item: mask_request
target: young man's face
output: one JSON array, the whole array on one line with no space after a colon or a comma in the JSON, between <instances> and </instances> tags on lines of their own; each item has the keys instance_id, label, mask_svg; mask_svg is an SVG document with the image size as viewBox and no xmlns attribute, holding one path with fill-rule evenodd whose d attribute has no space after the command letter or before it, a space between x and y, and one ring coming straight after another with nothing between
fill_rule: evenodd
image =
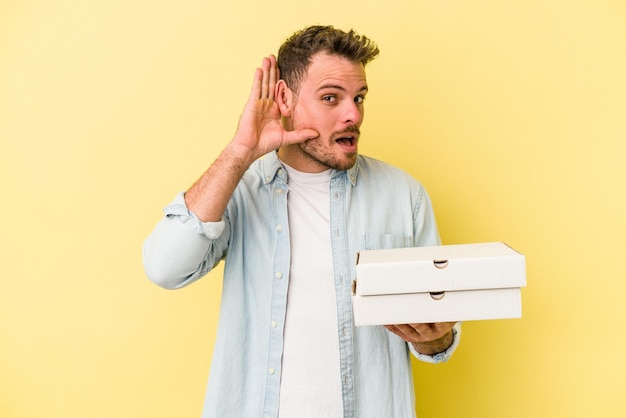
<instances>
[{"instance_id":1,"label":"young man's face","mask_svg":"<svg viewBox=\"0 0 626 418\"><path fill-rule=\"evenodd\" d=\"M360 126L363 120L364 112L363 101L367 92L366 78L363 64L352 62L345 58L324 53L314 55L306 75L300 84L299 92L295 95L291 116L285 120L287 129L296 129L311 128L319 132L319 137L292 146L287 150L278 151L286 163L301 171L312 172L319 172L329 168L344 170L351 168L356 160Z\"/></svg>"}]
</instances>

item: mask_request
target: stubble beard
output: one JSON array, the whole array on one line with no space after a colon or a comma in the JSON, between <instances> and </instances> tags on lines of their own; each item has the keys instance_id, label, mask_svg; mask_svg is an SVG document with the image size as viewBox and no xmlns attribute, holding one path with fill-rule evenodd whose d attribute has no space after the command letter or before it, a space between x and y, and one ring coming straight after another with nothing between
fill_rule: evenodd
<instances>
[{"instance_id":1,"label":"stubble beard","mask_svg":"<svg viewBox=\"0 0 626 418\"><path fill-rule=\"evenodd\" d=\"M349 153L342 153L343 158L342 158L332 153L331 150L327 149L320 145L321 138L316 138L297 144L297 148L303 157L324 167L327 168L343 171L352 168L356 162L357 152ZM333 147L334 143L329 143L329 147Z\"/></svg>"},{"instance_id":2,"label":"stubble beard","mask_svg":"<svg viewBox=\"0 0 626 418\"><path fill-rule=\"evenodd\" d=\"M347 170L351 168L355 165L358 151L352 152L343 152L340 147L336 144L335 139L340 137L345 134L352 134L357 138L354 140L358 142L360 131L358 125L352 125L339 132L336 132L327 138L319 137L307 140L304 142L296 144L299 152L304 158L317 164L326 169L330 168L341 171ZM294 120L294 126L299 125Z\"/></svg>"},{"instance_id":3,"label":"stubble beard","mask_svg":"<svg viewBox=\"0 0 626 418\"><path fill-rule=\"evenodd\" d=\"M358 151L347 153L343 152L339 148L339 155L335 154L336 146L335 139L346 133L356 134L357 140L360 135L360 131L358 125L352 125L340 132L337 132L328 138L319 137L307 140L301 143L296 144L297 149L304 158L321 166L326 169L333 169L341 171L348 170L355 165ZM296 130L301 128L296 115L297 106L294 108L292 122L293 126ZM328 141L325 147L323 141Z\"/></svg>"}]
</instances>

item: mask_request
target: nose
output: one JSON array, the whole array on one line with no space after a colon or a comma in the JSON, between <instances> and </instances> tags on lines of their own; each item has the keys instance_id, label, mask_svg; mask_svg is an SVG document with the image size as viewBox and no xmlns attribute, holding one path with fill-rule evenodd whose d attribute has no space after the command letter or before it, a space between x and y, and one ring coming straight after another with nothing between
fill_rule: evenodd
<instances>
[{"instance_id":1,"label":"nose","mask_svg":"<svg viewBox=\"0 0 626 418\"><path fill-rule=\"evenodd\" d=\"M355 125L360 126L363 118L363 109L362 104L358 104L353 101L346 101L345 106L343 112L344 123L348 125Z\"/></svg>"}]
</instances>

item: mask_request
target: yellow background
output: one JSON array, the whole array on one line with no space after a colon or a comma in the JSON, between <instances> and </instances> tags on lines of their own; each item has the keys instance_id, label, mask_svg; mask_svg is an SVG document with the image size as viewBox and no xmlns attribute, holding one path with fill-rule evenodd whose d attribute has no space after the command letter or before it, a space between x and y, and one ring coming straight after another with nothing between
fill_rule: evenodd
<instances>
[{"instance_id":1,"label":"yellow background","mask_svg":"<svg viewBox=\"0 0 626 418\"><path fill-rule=\"evenodd\" d=\"M3 0L0 6L0 179L2 186L0 289L0 416L4 418L199 417L216 327L221 271L183 290L168 293L146 281L141 264L141 245L171 198L197 178L232 136L256 66L292 32L308 24L331 23L346 30L352 27L378 41L382 55L368 67L369 95L360 151L401 166L421 180L432 196L444 244L503 240L527 256L528 287L523 290L524 319L465 323L463 343L448 365L415 364L419 417L622 417L626 412L626 331L626 225L626 7L622 1L416 1L320 0L313 2L281 1L135 0L83 1Z\"/></svg>"}]
</instances>

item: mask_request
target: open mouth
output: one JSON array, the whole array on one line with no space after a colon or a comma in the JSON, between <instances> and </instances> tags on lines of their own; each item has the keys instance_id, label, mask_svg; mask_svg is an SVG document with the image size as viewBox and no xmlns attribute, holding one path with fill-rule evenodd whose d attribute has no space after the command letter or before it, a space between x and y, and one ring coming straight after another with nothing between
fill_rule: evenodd
<instances>
[{"instance_id":1,"label":"open mouth","mask_svg":"<svg viewBox=\"0 0 626 418\"><path fill-rule=\"evenodd\" d=\"M356 138L352 136L346 136L335 139L337 140L334 141L342 145L350 147L354 146L356 143Z\"/></svg>"},{"instance_id":2,"label":"open mouth","mask_svg":"<svg viewBox=\"0 0 626 418\"><path fill-rule=\"evenodd\" d=\"M334 135L335 139L335 143L346 153L355 153L357 148L357 144L359 139L360 133L358 126L350 126L343 130L338 132Z\"/></svg>"}]
</instances>

